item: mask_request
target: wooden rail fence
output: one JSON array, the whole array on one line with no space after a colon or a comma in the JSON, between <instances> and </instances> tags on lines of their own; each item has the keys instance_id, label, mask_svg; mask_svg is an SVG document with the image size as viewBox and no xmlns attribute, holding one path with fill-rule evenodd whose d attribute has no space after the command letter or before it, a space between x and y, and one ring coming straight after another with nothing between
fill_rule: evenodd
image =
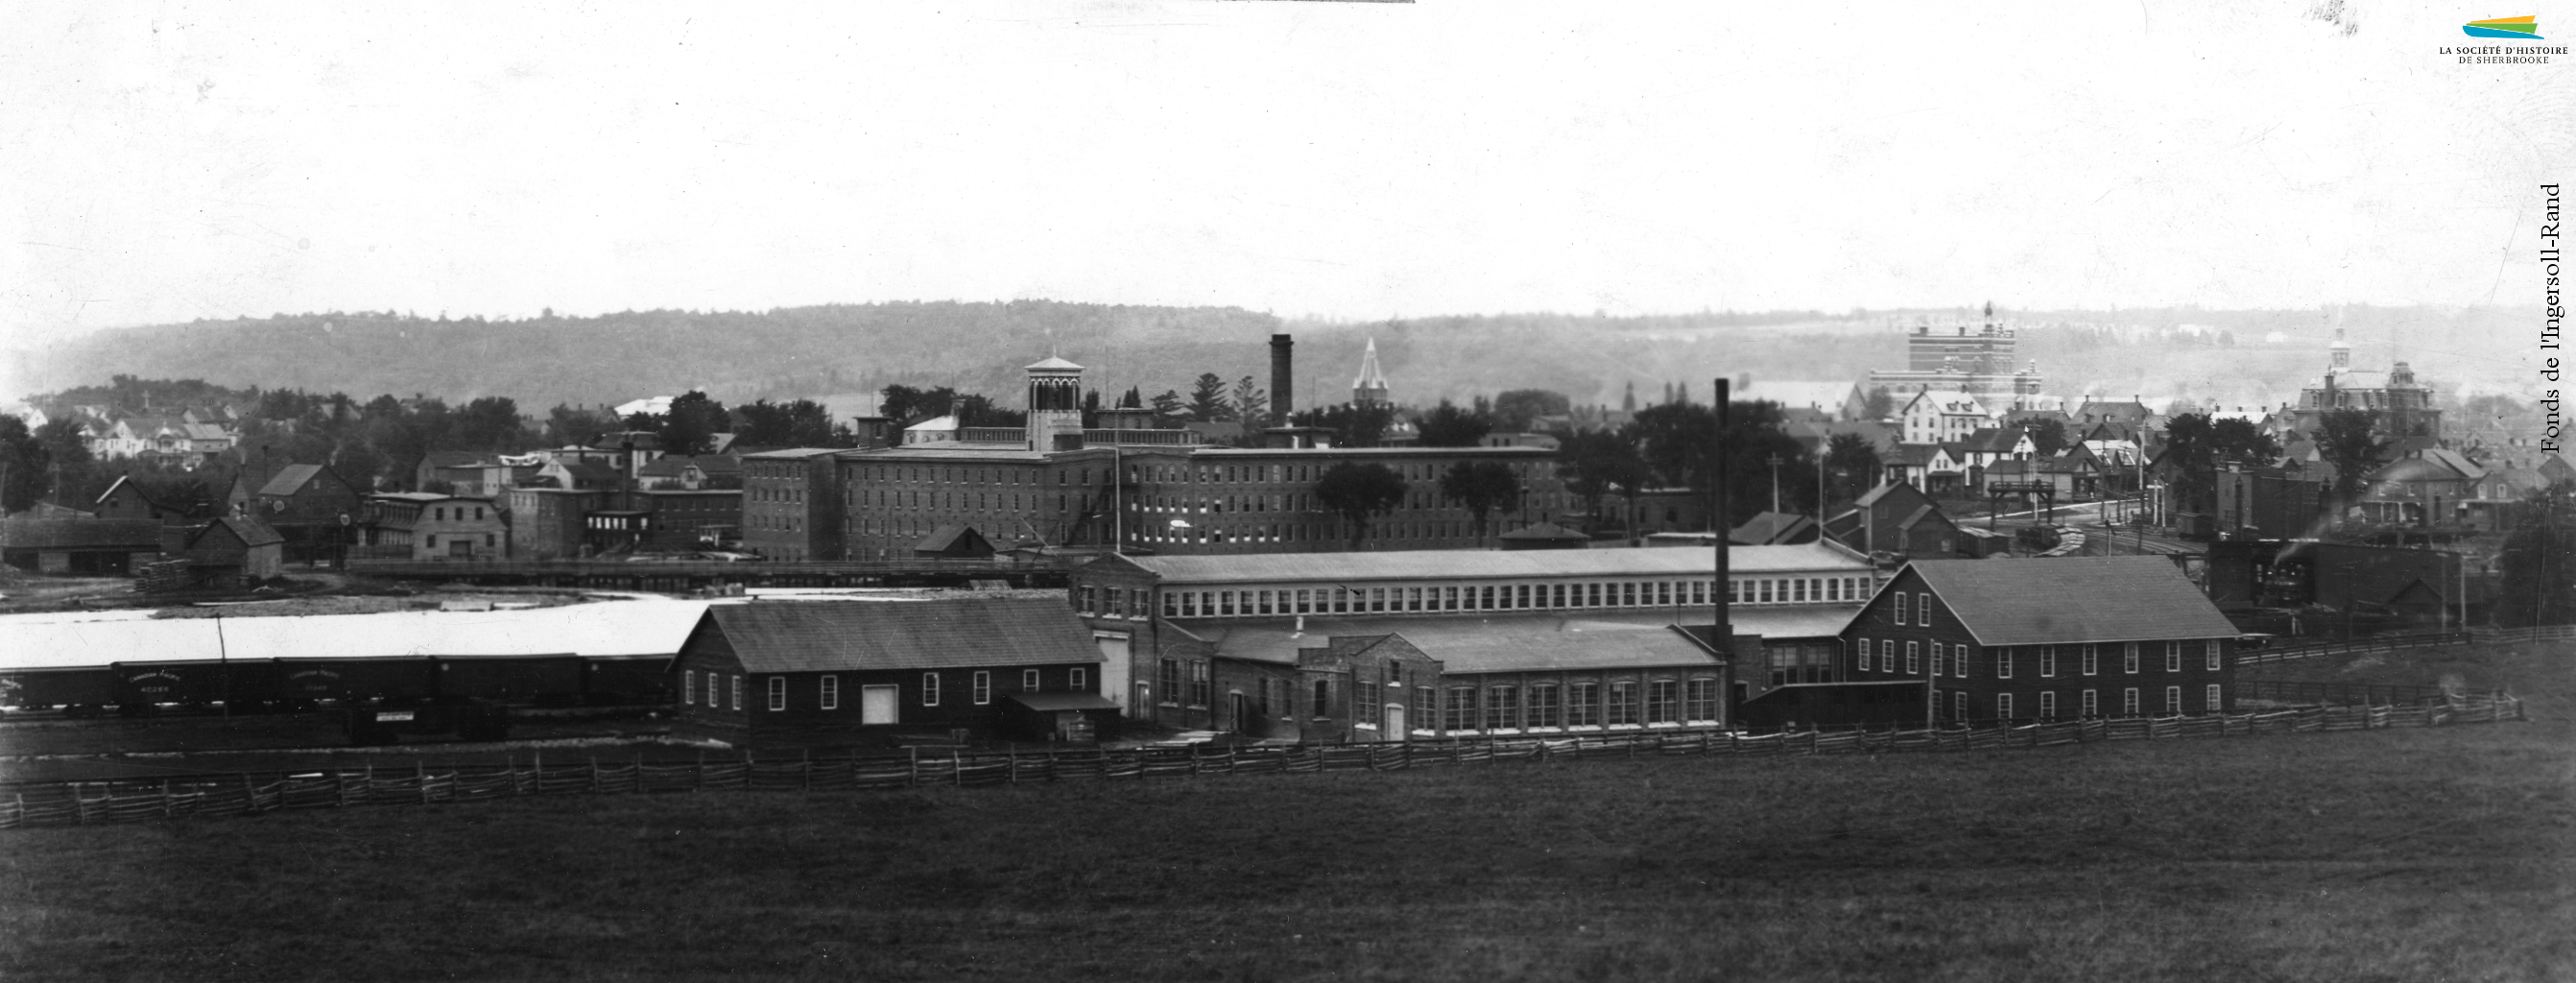
<instances>
[{"instance_id":1,"label":"wooden rail fence","mask_svg":"<svg viewBox=\"0 0 2576 983\"><path fill-rule=\"evenodd\" d=\"M2411 705L2325 705L2240 714L2121 718L1890 731L1794 732L1757 735L1719 731L1646 733L1596 736L1457 739L1374 744L1164 748L821 758L707 760L673 763L600 761L411 768L205 774L129 780L27 783L0 786L0 829L251 815L286 810L432 804L537 796L774 791L880 790L935 786L990 786L1035 782L1141 780L1239 774L1297 774L1649 756L1744 756L1973 750L2070 745L2103 741L2239 736L2437 726L2525 719L2521 700L2499 693Z\"/></svg>"}]
</instances>

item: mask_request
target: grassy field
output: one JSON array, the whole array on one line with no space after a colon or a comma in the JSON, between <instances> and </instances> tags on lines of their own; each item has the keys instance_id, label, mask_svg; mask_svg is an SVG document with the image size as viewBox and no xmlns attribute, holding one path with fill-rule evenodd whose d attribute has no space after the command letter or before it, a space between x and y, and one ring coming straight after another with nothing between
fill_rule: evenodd
<instances>
[{"instance_id":1,"label":"grassy field","mask_svg":"<svg viewBox=\"0 0 2576 983\"><path fill-rule=\"evenodd\" d=\"M1920 755L1616 760L1458 769L883 793L620 796L13 832L0 836L0 979L1125 979L2524 980L2576 978L2576 727L2567 722L2568 645L2484 656L2533 698L2534 723Z\"/></svg>"}]
</instances>

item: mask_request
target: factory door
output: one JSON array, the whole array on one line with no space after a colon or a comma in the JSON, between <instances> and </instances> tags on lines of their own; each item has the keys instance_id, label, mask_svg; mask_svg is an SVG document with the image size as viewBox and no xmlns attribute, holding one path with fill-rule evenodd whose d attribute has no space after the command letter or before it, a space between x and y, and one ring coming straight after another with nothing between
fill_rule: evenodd
<instances>
[{"instance_id":1,"label":"factory door","mask_svg":"<svg viewBox=\"0 0 2576 983\"><path fill-rule=\"evenodd\" d=\"M873 685L862 687L862 725L898 723L899 687L890 685Z\"/></svg>"},{"instance_id":2,"label":"factory door","mask_svg":"<svg viewBox=\"0 0 2576 983\"><path fill-rule=\"evenodd\" d=\"M1261 726L1264 722L1252 710L1253 705L1249 697L1239 692L1233 692L1229 699L1235 731L1247 736L1261 737Z\"/></svg>"},{"instance_id":3,"label":"factory door","mask_svg":"<svg viewBox=\"0 0 2576 983\"><path fill-rule=\"evenodd\" d=\"M1410 739L1406 718L1406 709L1401 703L1387 703L1384 709L1385 725L1384 740L1401 741Z\"/></svg>"}]
</instances>

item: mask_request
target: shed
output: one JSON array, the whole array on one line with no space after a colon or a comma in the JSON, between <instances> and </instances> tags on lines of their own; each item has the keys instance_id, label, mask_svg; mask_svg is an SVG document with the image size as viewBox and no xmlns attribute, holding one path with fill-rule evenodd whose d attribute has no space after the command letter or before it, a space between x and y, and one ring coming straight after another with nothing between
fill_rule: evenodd
<instances>
[{"instance_id":1,"label":"shed","mask_svg":"<svg viewBox=\"0 0 2576 983\"><path fill-rule=\"evenodd\" d=\"M915 543L913 550L914 556L924 558L968 559L984 559L994 555L995 549L992 543L970 526L952 523L938 526L927 536Z\"/></svg>"},{"instance_id":2,"label":"shed","mask_svg":"<svg viewBox=\"0 0 2576 983\"><path fill-rule=\"evenodd\" d=\"M161 523L154 519L39 518L23 515L0 521L0 560L13 567L45 573L123 575L129 573L131 558L140 553L147 561L160 549Z\"/></svg>"},{"instance_id":3,"label":"shed","mask_svg":"<svg viewBox=\"0 0 2576 983\"><path fill-rule=\"evenodd\" d=\"M997 727L1004 736L1023 741L1086 744L1116 737L1120 718L1119 708L1115 702L1096 693L1014 693L1004 698L997 712Z\"/></svg>"}]
</instances>

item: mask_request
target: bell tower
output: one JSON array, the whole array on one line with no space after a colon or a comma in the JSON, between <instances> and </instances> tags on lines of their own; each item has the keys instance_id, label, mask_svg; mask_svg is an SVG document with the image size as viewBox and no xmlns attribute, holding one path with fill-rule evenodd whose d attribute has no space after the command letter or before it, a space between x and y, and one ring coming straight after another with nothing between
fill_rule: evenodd
<instances>
[{"instance_id":1,"label":"bell tower","mask_svg":"<svg viewBox=\"0 0 2576 983\"><path fill-rule=\"evenodd\" d=\"M1080 402L1082 366L1052 355L1048 359L1026 366L1028 381L1028 414L1026 432L1030 450L1042 452L1080 449L1082 440L1082 417Z\"/></svg>"}]
</instances>

